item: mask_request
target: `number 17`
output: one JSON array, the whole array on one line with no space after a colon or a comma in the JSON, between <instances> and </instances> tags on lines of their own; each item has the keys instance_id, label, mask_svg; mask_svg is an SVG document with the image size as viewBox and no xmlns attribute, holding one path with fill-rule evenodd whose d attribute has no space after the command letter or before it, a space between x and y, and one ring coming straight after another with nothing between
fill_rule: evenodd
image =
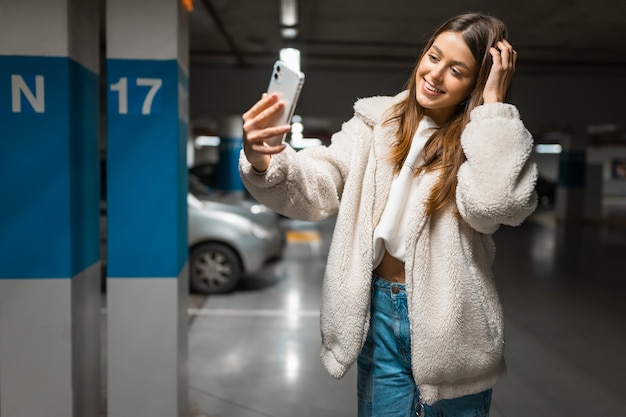
<instances>
[{"instance_id":1,"label":"number 17","mask_svg":"<svg viewBox=\"0 0 626 417\"><path fill-rule=\"evenodd\" d=\"M156 94L162 85L162 79L156 78L136 78L136 85L140 87L150 87L144 99L141 112L142 115L150 115L153 101ZM128 81L127 77L121 77L118 82L110 86L111 91L118 91L118 114L128 114Z\"/></svg>"}]
</instances>

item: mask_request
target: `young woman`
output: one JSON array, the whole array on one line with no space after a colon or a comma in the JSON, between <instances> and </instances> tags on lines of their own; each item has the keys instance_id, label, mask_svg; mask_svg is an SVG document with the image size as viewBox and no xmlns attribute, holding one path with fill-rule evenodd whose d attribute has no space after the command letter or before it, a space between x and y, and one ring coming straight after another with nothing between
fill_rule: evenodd
<instances>
[{"instance_id":1,"label":"young woman","mask_svg":"<svg viewBox=\"0 0 626 417\"><path fill-rule=\"evenodd\" d=\"M454 17L437 29L426 46L404 91L393 97L371 97L355 102L355 114L332 139L332 144L296 152L286 145L268 146L264 140L288 131L290 126L268 127L268 121L285 106L275 95L265 95L243 116L244 148L239 166L245 185L256 198L286 216L314 222L336 215L336 224L325 273L321 313L322 363L333 377L340 379L351 365L358 361L359 416L488 416L492 388L505 374L502 310L491 269L495 251L492 235L501 224L517 226L535 209L537 168L529 159L533 141L513 105L504 103L515 68L517 53L507 41L506 25L494 17L473 13Z\"/></svg>"}]
</instances>

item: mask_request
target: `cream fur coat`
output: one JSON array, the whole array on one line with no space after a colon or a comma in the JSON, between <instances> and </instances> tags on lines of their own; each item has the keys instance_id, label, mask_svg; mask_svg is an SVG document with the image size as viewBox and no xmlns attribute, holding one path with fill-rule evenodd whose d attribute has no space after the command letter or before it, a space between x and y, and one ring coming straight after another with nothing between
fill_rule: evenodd
<instances>
[{"instance_id":1,"label":"cream fur coat","mask_svg":"<svg viewBox=\"0 0 626 417\"><path fill-rule=\"evenodd\" d=\"M413 377L420 390L421 400L431 404L441 399L452 398L479 392L491 387L505 375L503 315L491 268L495 252L492 235L501 224L517 226L536 208L536 195L534 191L537 168L529 159L533 143L514 106L502 103L490 103L475 108L461 139L466 158L458 173L456 203L462 219L458 219L450 208L429 218L425 215L423 203L438 175L436 171L422 174L420 199L411 203L410 223L406 225L406 279L411 333ZM358 100L354 106L355 114L333 137L330 147L318 146L297 152L289 147L273 157L268 171L263 174L254 173L242 152L240 159L240 171L245 185L256 199L288 217L312 221L338 216L326 265L321 311L322 363L333 377L341 378L357 358L368 333L373 262L373 233L384 209L393 176L393 168L387 159L396 128L395 124L382 124L390 105L406 96L404 92L395 97L374 97Z\"/></svg>"}]
</instances>

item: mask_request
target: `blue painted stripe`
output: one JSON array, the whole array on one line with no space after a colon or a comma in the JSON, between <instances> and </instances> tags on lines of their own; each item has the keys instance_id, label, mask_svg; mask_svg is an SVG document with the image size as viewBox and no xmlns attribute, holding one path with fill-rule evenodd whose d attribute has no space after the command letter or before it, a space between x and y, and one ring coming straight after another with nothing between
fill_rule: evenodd
<instances>
[{"instance_id":1,"label":"blue painted stripe","mask_svg":"<svg viewBox=\"0 0 626 417\"><path fill-rule=\"evenodd\" d=\"M72 276L85 269L100 259L100 202L101 198L100 181L100 127L99 76L72 60L70 66L71 97L70 104L70 114L74 115L70 125L71 209L71 222Z\"/></svg>"},{"instance_id":2,"label":"blue painted stripe","mask_svg":"<svg viewBox=\"0 0 626 417\"><path fill-rule=\"evenodd\" d=\"M187 182L186 155L187 125L179 120L179 84L181 83L177 61L130 60L108 59L107 64L107 104L107 186L108 232L107 267L109 277L177 277L187 258ZM145 106L150 87L140 86L139 79L162 82L147 110ZM122 84L126 90L127 102L120 98Z\"/></svg>"},{"instance_id":3,"label":"blue painted stripe","mask_svg":"<svg viewBox=\"0 0 626 417\"><path fill-rule=\"evenodd\" d=\"M190 134L189 119L189 78L178 61L179 106L178 154L177 163L179 168L177 177L178 185L178 214L177 219L180 243L177 246L178 251L177 256L178 261L177 268L178 268L176 276L180 276L180 272L184 266L188 259L188 208L187 197L189 184L188 179L187 156L187 143Z\"/></svg>"},{"instance_id":4,"label":"blue painted stripe","mask_svg":"<svg viewBox=\"0 0 626 417\"><path fill-rule=\"evenodd\" d=\"M58 57L0 56L0 128L2 132L0 143L0 193L2 200L0 215L0 278L70 278L99 259L99 230L98 215L99 193L98 170L98 120L99 108L97 75L68 58ZM16 103L12 99L14 90L21 92ZM16 90L16 79L27 87Z\"/></svg>"},{"instance_id":5,"label":"blue painted stripe","mask_svg":"<svg viewBox=\"0 0 626 417\"><path fill-rule=\"evenodd\" d=\"M238 166L240 153L243 144L241 136L240 138L220 137L219 160L217 167L218 174L217 177L217 188L221 190L230 191L244 191L244 186L239 173Z\"/></svg>"}]
</instances>

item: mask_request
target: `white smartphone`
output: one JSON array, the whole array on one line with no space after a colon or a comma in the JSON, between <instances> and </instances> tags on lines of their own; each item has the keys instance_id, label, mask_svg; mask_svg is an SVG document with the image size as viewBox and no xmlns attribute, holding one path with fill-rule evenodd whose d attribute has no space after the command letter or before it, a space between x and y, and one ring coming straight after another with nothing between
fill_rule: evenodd
<instances>
[{"instance_id":1,"label":"white smartphone","mask_svg":"<svg viewBox=\"0 0 626 417\"><path fill-rule=\"evenodd\" d=\"M270 126L277 126L290 123L292 117L294 113L296 106L304 81L305 77L303 73L292 69L279 59L274 64L268 88L266 93L278 93L279 99L285 102L284 110L270 122ZM274 146L284 142L286 134L270 138L265 141L267 144Z\"/></svg>"}]
</instances>

